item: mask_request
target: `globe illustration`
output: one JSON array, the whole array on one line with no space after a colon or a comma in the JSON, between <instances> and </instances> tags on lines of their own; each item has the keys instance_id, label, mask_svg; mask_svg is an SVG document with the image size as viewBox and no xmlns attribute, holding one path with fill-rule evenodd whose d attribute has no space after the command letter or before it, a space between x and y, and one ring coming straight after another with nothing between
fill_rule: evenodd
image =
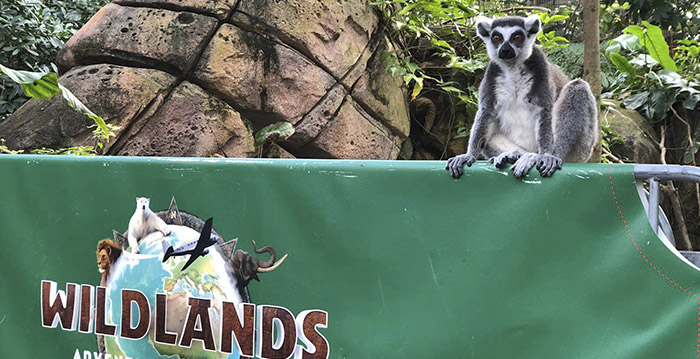
<instances>
[{"instance_id":1,"label":"globe illustration","mask_svg":"<svg viewBox=\"0 0 700 359\"><path fill-rule=\"evenodd\" d=\"M139 242L139 253L135 254L126 250L113 265L106 283L107 293L107 321L120 326L122 313L121 289L138 290L146 295L149 301L151 316L156 312L156 293L167 294L166 332L177 333L179 341L188 313L188 298L193 297L210 299L212 308L209 312L212 328L219 328L221 321L220 314L223 301L242 303L242 298L235 286L236 280L223 255L213 246L209 248L209 253L197 259L186 270L181 271L190 255L174 256L163 262L163 240L174 248L198 240L200 233L186 226L169 224L168 228L173 232L166 237L159 232L151 233ZM204 350L202 341L194 339L190 348L180 346L156 343L154 339L155 332L153 323L151 323L148 336L135 340L118 336L113 337L105 336L104 341L106 353L116 356L136 358L221 358L236 359L241 358L234 345L232 354ZM132 327L138 323L139 311L132 308ZM219 330L213 330L215 343L219 343Z\"/></svg>"}]
</instances>

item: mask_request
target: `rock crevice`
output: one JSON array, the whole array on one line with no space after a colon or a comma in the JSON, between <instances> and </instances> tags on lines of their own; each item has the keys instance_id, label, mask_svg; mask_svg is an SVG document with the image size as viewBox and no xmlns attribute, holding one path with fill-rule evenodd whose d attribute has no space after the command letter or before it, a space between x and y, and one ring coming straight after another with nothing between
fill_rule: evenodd
<instances>
[{"instance_id":1,"label":"rock crevice","mask_svg":"<svg viewBox=\"0 0 700 359\"><path fill-rule=\"evenodd\" d=\"M403 141L408 137L409 121L405 92L401 80L389 76L380 58L392 48L379 27L379 19L362 0L331 2L296 0L279 1L195 0L116 0L100 10L66 45L57 60L63 75L60 80L88 106L110 123L121 126L117 139L107 149L108 155L210 156L216 153L231 157L251 157L260 152L254 146L253 131L275 122L288 121L296 127L296 134L266 153L271 156L298 157L396 159ZM59 98L43 101L30 101L0 126L0 136L15 148L57 147L90 143L89 120L63 105ZM48 107L53 117L45 115Z\"/></svg>"}]
</instances>

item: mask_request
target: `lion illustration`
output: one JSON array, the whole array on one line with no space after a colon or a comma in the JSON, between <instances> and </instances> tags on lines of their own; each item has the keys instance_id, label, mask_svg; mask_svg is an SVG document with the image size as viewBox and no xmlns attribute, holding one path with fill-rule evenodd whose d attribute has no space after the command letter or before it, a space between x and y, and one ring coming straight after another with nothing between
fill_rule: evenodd
<instances>
[{"instance_id":1,"label":"lion illustration","mask_svg":"<svg viewBox=\"0 0 700 359\"><path fill-rule=\"evenodd\" d=\"M113 240L109 239L104 239L98 243L96 254L97 258L97 263L99 270L102 274L100 286L105 286L107 278L109 274L110 269L112 265L117 259L121 254L122 248L117 245Z\"/></svg>"}]
</instances>

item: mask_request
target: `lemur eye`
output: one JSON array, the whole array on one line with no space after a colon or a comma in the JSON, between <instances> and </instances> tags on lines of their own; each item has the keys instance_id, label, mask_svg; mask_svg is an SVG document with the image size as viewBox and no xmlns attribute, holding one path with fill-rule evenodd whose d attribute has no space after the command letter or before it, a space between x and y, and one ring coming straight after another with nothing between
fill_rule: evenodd
<instances>
[{"instance_id":1,"label":"lemur eye","mask_svg":"<svg viewBox=\"0 0 700 359\"><path fill-rule=\"evenodd\" d=\"M519 34L517 34L514 36L514 40L517 41L522 41L523 39L523 35Z\"/></svg>"},{"instance_id":2,"label":"lemur eye","mask_svg":"<svg viewBox=\"0 0 700 359\"><path fill-rule=\"evenodd\" d=\"M495 43L497 43L501 42L502 39L501 36L497 35L493 35L492 37L492 41Z\"/></svg>"}]
</instances>

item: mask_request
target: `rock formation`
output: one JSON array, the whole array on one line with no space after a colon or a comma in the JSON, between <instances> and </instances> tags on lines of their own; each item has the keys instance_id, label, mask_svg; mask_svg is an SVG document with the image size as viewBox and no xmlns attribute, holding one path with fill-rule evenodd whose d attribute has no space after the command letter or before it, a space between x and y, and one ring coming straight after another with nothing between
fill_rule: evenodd
<instances>
[{"instance_id":1,"label":"rock formation","mask_svg":"<svg viewBox=\"0 0 700 359\"><path fill-rule=\"evenodd\" d=\"M387 73L381 56L392 49L373 11L361 0L328 1L289 0L281 2L270 0L243 1L229 0L116 0L100 10L64 47L56 59L62 74L59 81L108 123L120 126L116 139L107 144L104 153L113 155L200 156L254 157L261 153L255 147L252 133L274 122L285 121L291 123L296 131L289 139L263 151L268 156L375 159L396 159L409 133L409 115L402 80ZM72 110L59 97L49 100L31 100L0 125L0 136L10 148L65 147L92 143L91 120Z\"/></svg>"}]
</instances>

